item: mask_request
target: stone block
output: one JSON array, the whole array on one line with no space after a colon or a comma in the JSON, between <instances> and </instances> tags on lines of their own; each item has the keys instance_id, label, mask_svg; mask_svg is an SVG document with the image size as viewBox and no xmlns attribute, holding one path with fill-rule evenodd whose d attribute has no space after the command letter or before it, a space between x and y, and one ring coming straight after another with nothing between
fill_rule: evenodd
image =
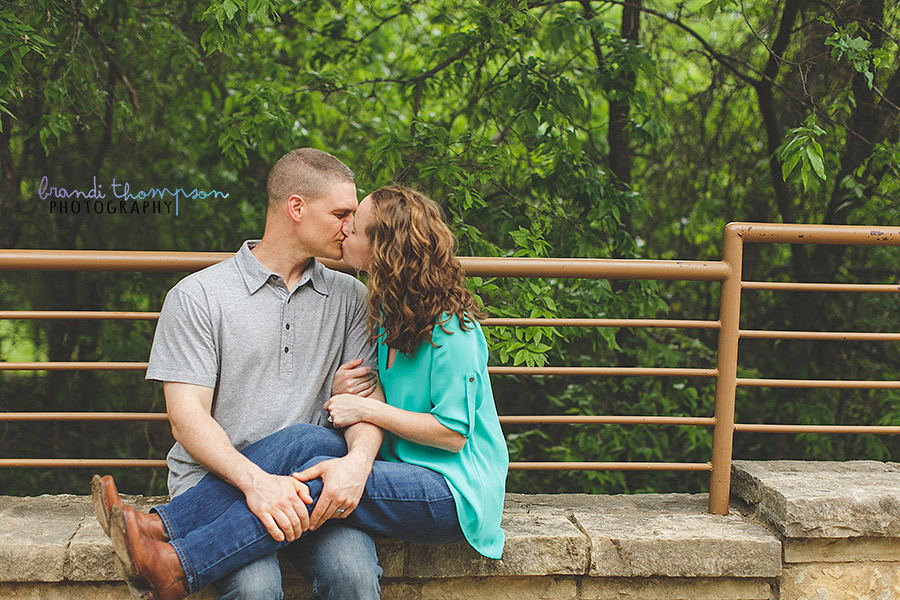
<instances>
[{"instance_id":1,"label":"stone block","mask_svg":"<svg viewBox=\"0 0 900 600\"><path fill-rule=\"evenodd\" d=\"M650 578L587 578L583 580L580 598L584 600L769 600L773 598L772 584L762 579L713 579L695 578L687 579L654 577Z\"/></svg>"},{"instance_id":2,"label":"stone block","mask_svg":"<svg viewBox=\"0 0 900 600\"><path fill-rule=\"evenodd\" d=\"M0 598L20 600L132 600L124 582L62 582L60 583L0 583ZM209 590L205 590L190 596L188 600L215 600L215 596Z\"/></svg>"},{"instance_id":3,"label":"stone block","mask_svg":"<svg viewBox=\"0 0 900 600\"><path fill-rule=\"evenodd\" d=\"M783 541L785 563L804 563L827 562L831 563L848 562L893 562L900 563L900 538L850 538L828 539L796 539L788 538Z\"/></svg>"},{"instance_id":4,"label":"stone block","mask_svg":"<svg viewBox=\"0 0 900 600\"><path fill-rule=\"evenodd\" d=\"M419 600L574 600L577 596L577 585L572 577L487 577L481 578L449 579L437 581L429 581L423 584L420 590Z\"/></svg>"},{"instance_id":5,"label":"stone block","mask_svg":"<svg viewBox=\"0 0 900 600\"><path fill-rule=\"evenodd\" d=\"M284 600L309 600L311 592L311 585L304 578L283 580Z\"/></svg>"},{"instance_id":6,"label":"stone block","mask_svg":"<svg viewBox=\"0 0 900 600\"><path fill-rule=\"evenodd\" d=\"M774 534L758 523L737 514L722 516L706 513L706 496L681 494L643 497L632 509L607 513L575 512L576 523L590 536L592 545L590 575L597 577L776 577L781 571L781 544ZM672 511L673 503L682 506L684 510Z\"/></svg>"},{"instance_id":7,"label":"stone block","mask_svg":"<svg viewBox=\"0 0 900 600\"><path fill-rule=\"evenodd\" d=\"M76 497L80 507L86 509L86 514L74 536L70 540L67 549L67 558L64 570L64 576L66 580L77 582L102 581L122 581L122 574L117 566L111 542L102 529L93 512L89 497ZM147 513L151 507L168 501L168 497L150 497L121 495L123 502L141 512Z\"/></svg>"},{"instance_id":8,"label":"stone block","mask_svg":"<svg viewBox=\"0 0 900 600\"><path fill-rule=\"evenodd\" d=\"M780 595L779 600L894 600L900 597L900 563L817 563L816 564L786 565L779 581Z\"/></svg>"},{"instance_id":9,"label":"stone block","mask_svg":"<svg viewBox=\"0 0 900 600\"><path fill-rule=\"evenodd\" d=\"M663 593L662 582L673 599L688 585L678 578L694 578L700 591L717 589L710 581L734 581L718 591L744 590L725 597L757 598L761 578L778 576L781 564L781 546L774 534L762 525L739 514L722 517L706 513L707 496L680 494L601 496L575 494L508 495L503 525L508 537L502 560L485 559L463 542L437 546L412 545L390 538L375 541L384 573L384 598L574 598L583 585L598 597L618 588L622 594ZM125 590L110 544L93 515L89 497L47 496L38 498L0 498L0 577L23 584L14 590L22 598L38 589L44 590L42 598L91 596L92 600L112 598ZM310 586L283 560L286 599L307 598ZM167 499L127 497L126 502L143 511Z\"/></svg>"},{"instance_id":10,"label":"stone block","mask_svg":"<svg viewBox=\"0 0 900 600\"><path fill-rule=\"evenodd\" d=\"M124 583L76 583L66 582L62 583L0 583L0 598L9 598L17 600L130 600L131 596Z\"/></svg>"},{"instance_id":11,"label":"stone block","mask_svg":"<svg viewBox=\"0 0 900 600\"><path fill-rule=\"evenodd\" d=\"M411 583L407 581L400 581L382 580L381 585L381 600L414 600L420 598L420 592L421 582Z\"/></svg>"},{"instance_id":12,"label":"stone block","mask_svg":"<svg viewBox=\"0 0 900 600\"><path fill-rule=\"evenodd\" d=\"M33 497L4 503L6 507L0 514L0 581L11 582L21 582L36 581L51 582L63 580L69 542L91 512L89 499L69 495Z\"/></svg>"},{"instance_id":13,"label":"stone block","mask_svg":"<svg viewBox=\"0 0 900 600\"><path fill-rule=\"evenodd\" d=\"M396 578L404 576L406 562L407 548L407 544L399 539L389 538L378 538L375 540L376 552L379 564L383 571L383 578Z\"/></svg>"},{"instance_id":14,"label":"stone block","mask_svg":"<svg viewBox=\"0 0 900 600\"><path fill-rule=\"evenodd\" d=\"M73 537L67 548L67 558L64 571L64 578L70 581L117 581L123 578L116 564L114 551L111 543L95 518L86 518Z\"/></svg>"},{"instance_id":15,"label":"stone block","mask_svg":"<svg viewBox=\"0 0 900 600\"><path fill-rule=\"evenodd\" d=\"M410 544L408 548L409 558L405 573L406 577L421 578L498 576L518 576L584 574L588 568L589 542L585 535L566 517L552 510L543 510L539 507L532 507L531 511L510 510L504 516L502 526L507 535L503 556L498 560L488 559L477 553L464 541L449 545L420 545Z\"/></svg>"},{"instance_id":16,"label":"stone block","mask_svg":"<svg viewBox=\"0 0 900 600\"><path fill-rule=\"evenodd\" d=\"M604 513L621 510L632 510L636 507L628 495L567 494L515 494L511 493L506 495L504 514L524 513L553 514L572 516L577 511L599 511Z\"/></svg>"},{"instance_id":17,"label":"stone block","mask_svg":"<svg viewBox=\"0 0 900 600\"><path fill-rule=\"evenodd\" d=\"M756 508L759 515L788 538L803 538L900 537L900 465L874 461L823 462L795 461L734 461L732 475L732 493Z\"/></svg>"},{"instance_id":18,"label":"stone block","mask_svg":"<svg viewBox=\"0 0 900 600\"><path fill-rule=\"evenodd\" d=\"M702 514L708 513L708 494L701 494L668 493L670 494L635 494L620 496L634 505L637 510L648 512L681 514L679 513Z\"/></svg>"},{"instance_id":19,"label":"stone block","mask_svg":"<svg viewBox=\"0 0 900 600\"><path fill-rule=\"evenodd\" d=\"M22 502L24 498L16 496L6 496L0 495L0 513Z\"/></svg>"}]
</instances>

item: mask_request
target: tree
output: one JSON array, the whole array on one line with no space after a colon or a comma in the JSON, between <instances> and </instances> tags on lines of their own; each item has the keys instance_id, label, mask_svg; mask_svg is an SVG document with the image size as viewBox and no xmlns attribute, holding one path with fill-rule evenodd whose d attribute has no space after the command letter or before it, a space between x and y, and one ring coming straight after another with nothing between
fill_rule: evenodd
<instances>
[{"instance_id":1,"label":"tree","mask_svg":"<svg viewBox=\"0 0 900 600\"><path fill-rule=\"evenodd\" d=\"M232 250L262 230L263 182L269 166L287 149L308 145L330 150L355 168L361 192L391 181L416 184L442 202L463 254L718 259L722 227L729 220L891 224L897 223L897 6L878 0L812 4L796 0L663 2L570 0L466 2L386 0L355 4L217 0L206 3L66 2L0 3L0 34L5 52L0 77L0 247ZM500 316L608 316L717 318L716 286L597 281L472 279L491 313ZM710 366L716 340L700 333L490 327L493 364L526 364ZM563 412L697 415L711 412L712 387L706 380L496 379L497 396L504 414ZM585 460L708 460L710 432L694 428L509 429L513 458ZM2 278L4 306L155 310L174 278L52 273ZM58 360L143 360L153 328L56 321L0 323L0 355L31 354ZM82 374L20 376L3 372L0 406L93 409L160 405L160 395L135 377ZM138 190L164 186L224 190L227 199L183 201L179 214L53 214L38 192L44 176L53 185L83 189L118 178ZM746 258L745 273L756 279L851 279L850 265L863 264L860 276L887 281L898 269L891 253L799 247L762 249ZM814 298L811 305L763 294L747 305L746 322L778 328L841 327L852 316L886 330L898 328L891 298ZM840 372L859 378L897 372L898 354L894 350L790 345L785 358L764 347L742 346L742 364L773 376ZM742 419L897 421L895 394L807 394L807 405L765 389L739 402ZM603 491L703 488L704 481L667 474L573 473L512 478L510 488ZM762 443L739 439L738 451L748 456L896 456L896 443L882 439L844 442L798 437ZM118 446L140 454L146 436L156 457L169 444L165 428L138 430L121 442L84 427L40 430L62 452L112 454ZM82 474L54 474L56 489L78 489ZM29 440L14 436L10 447L33 453ZM20 485L19 490L45 489L46 483Z\"/></svg>"}]
</instances>

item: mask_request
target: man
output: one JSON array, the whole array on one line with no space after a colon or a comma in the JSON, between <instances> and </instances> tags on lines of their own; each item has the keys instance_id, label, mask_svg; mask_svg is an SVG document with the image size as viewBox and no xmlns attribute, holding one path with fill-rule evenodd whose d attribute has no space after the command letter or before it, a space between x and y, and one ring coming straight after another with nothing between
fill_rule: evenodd
<instances>
[{"instance_id":1,"label":"man","mask_svg":"<svg viewBox=\"0 0 900 600\"><path fill-rule=\"evenodd\" d=\"M341 258L344 229L358 206L353 172L339 160L324 152L308 148L291 151L274 164L267 178L268 207L263 239L245 242L233 258L182 279L167 295L156 330L146 379L162 381L175 443L168 456L170 494L174 496L194 486L209 470L244 492L249 507L275 539L293 541L307 528L319 531L288 547L296 564L312 582L314 598L378 598L380 573L371 537L336 520L348 516L357 505L384 434L371 424L357 424L345 431L348 455L322 464L323 494L310 516L290 477L270 475L244 457L238 450L295 422L325 425L327 416L322 407L330 395L333 376L340 365L361 356L371 365L372 351L366 336L365 287L353 277L324 268L314 257ZM246 566L215 585L219 598L249 600L282 598L281 579L277 557L273 555Z\"/></svg>"}]
</instances>

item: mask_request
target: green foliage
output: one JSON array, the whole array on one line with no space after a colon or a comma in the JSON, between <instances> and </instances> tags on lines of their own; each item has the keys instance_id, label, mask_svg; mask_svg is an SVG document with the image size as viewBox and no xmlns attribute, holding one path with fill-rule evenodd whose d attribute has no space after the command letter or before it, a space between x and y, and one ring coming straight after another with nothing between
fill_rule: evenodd
<instances>
[{"instance_id":1,"label":"green foliage","mask_svg":"<svg viewBox=\"0 0 900 600\"><path fill-rule=\"evenodd\" d=\"M890 3L805 4L790 24L784 0L752 3L723 0L641 4L638 41L624 39L622 4L378 0L356 3L253 0L151 3L121 2L6 2L0 11L0 247L229 251L263 231L265 177L271 164L292 147L311 146L330 151L354 167L362 194L390 181L417 185L441 203L463 255L536 257L720 259L722 226L732 220L897 225L900 188L896 87L897 15ZM718 319L718 284L564 279L472 278L468 283L493 317L655 317ZM714 331L486 327L494 365L714 366ZM501 414L712 414L713 385L709 379L502 376L493 382ZM510 451L515 460L709 460L710 432L702 427L508 427ZM0 280L4 308L156 310L177 276L74 273L5 274ZM134 374L0 372L0 410L161 410L161 391ZM152 323L13 322L0 327L0 360L144 360L150 346ZM852 295L835 298L747 291L742 324L753 328L897 331L900 317L888 296ZM740 371L765 377L880 378L900 370L900 356L894 348L744 341ZM894 281L900 262L895 252L762 245L746 249L744 271L747 280ZM129 180L133 188L164 185L224 190L230 197L217 202L182 201L180 215L52 214L36 192L44 175L55 185L86 190L93 181ZM893 393L740 390L739 417L748 422L900 422ZM163 456L171 440L164 425L109 435L89 427L40 426L6 429L3 455ZM737 436L739 458L892 458L900 453L896 440L883 437ZM603 491L702 490L704 479L665 473L579 472L544 474L514 472L509 489ZM0 473L5 493L87 490L83 472ZM161 492L162 477L130 471L132 490ZM628 155L629 174L615 160Z\"/></svg>"},{"instance_id":2,"label":"green foliage","mask_svg":"<svg viewBox=\"0 0 900 600\"><path fill-rule=\"evenodd\" d=\"M864 75L868 87L873 89L875 72L882 63L891 59L890 54L882 48L873 48L871 42L860 36L853 36L859 29L859 23L850 23L846 28L836 25L833 20L823 18L822 21L830 25L835 29L835 33L828 37L825 41L825 46L832 46L831 55L832 60L839 60L845 56L853 67L855 71Z\"/></svg>"},{"instance_id":3,"label":"green foliage","mask_svg":"<svg viewBox=\"0 0 900 600\"><path fill-rule=\"evenodd\" d=\"M817 140L817 136L825 135L825 131L818 126L814 115L810 115L804 122L803 126L791 129L788 133L789 139L779 152L779 157L782 161L782 177L786 181L797 165L801 163L801 178L804 190L809 189L809 177L811 172L823 181L827 179L825 170L822 146Z\"/></svg>"},{"instance_id":4,"label":"green foliage","mask_svg":"<svg viewBox=\"0 0 900 600\"><path fill-rule=\"evenodd\" d=\"M247 27L248 23L267 23L271 20L278 21L278 15L275 4L269 0L217 0L210 2L200 18L208 24L200 39L200 44L208 55L218 52L229 51L235 49L234 43L242 31Z\"/></svg>"},{"instance_id":5,"label":"green foliage","mask_svg":"<svg viewBox=\"0 0 900 600\"><path fill-rule=\"evenodd\" d=\"M35 53L45 58L47 50L52 44L38 33L35 28L19 19L16 13L11 7L5 5L0 8L0 111L10 116L14 116L6 106L14 98L23 99L23 91L17 84L18 80L28 72L25 59L29 53ZM2 124L0 124L0 132L2 132Z\"/></svg>"},{"instance_id":6,"label":"green foliage","mask_svg":"<svg viewBox=\"0 0 900 600\"><path fill-rule=\"evenodd\" d=\"M499 327L488 330L488 339L492 349L498 355L502 364L508 364L511 358L513 366L524 364L528 366L544 366L548 360L547 353L552 348L553 340L561 335L555 328L545 327ZM539 279L515 280L505 287L514 302L507 303L500 299L501 288L493 286L496 309L491 311L497 316L516 317L526 315L530 318L556 318L558 314L550 282ZM536 219L528 231L522 227L510 233L517 247L514 256L544 257L550 248L543 235L545 224Z\"/></svg>"},{"instance_id":7,"label":"green foliage","mask_svg":"<svg viewBox=\"0 0 900 600\"><path fill-rule=\"evenodd\" d=\"M714 19L719 12L727 13L731 9L737 6L737 0L710 0L700 8L700 13L709 20Z\"/></svg>"}]
</instances>

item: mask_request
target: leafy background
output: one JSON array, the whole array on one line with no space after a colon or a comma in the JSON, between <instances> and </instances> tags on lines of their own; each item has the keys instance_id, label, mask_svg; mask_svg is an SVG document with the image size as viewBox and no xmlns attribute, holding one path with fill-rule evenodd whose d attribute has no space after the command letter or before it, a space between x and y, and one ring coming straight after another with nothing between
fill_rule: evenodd
<instances>
[{"instance_id":1,"label":"leafy background","mask_svg":"<svg viewBox=\"0 0 900 600\"><path fill-rule=\"evenodd\" d=\"M441 202L465 255L645 258L719 260L723 225L730 221L898 225L899 5L884 0L812 2L793 0L592 1L243 1L36 0L0 1L0 248L232 251L263 230L265 173L284 151L307 145L329 150L355 168L361 194L389 181L416 184ZM471 284L494 316L717 318L718 284L472 278ZM715 362L715 334L704 330L489 329L493 364L712 367ZM619 414L712 415L713 383L693 378L503 377L493 380L501 414ZM509 426L506 430L513 460L709 460L712 432L690 427ZM156 310L178 274L4 272L0 281L1 309ZM150 322L0 321L0 361L146 360L154 326ZM0 372L0 411L164 410L161 389L134 374ZM0 429L0 457L163 457L172 440L166 424L4 423ZM895 379L900 361L897 344L745 341L741 346L741 374L791 378ZM897 295L746 293L742 325L747 328L898 331ZM900 395L894 391L776 390L740 389L737 416L743 422L900 424ZM765 245L747 249L746 279L893 283L899 266L896 249ZM222 190L228 199L181 200L180 215L53 214L37 190L45 175L51 185L82 189L117 178L137 190L161 186ZM898 459L900 445L888 436L741 435L734 441L737 458ZM671 473L579 472L515 473L509 479L510 491L701 491L706 477ZM1 493L86 492L89 473L81 470L0 469ZM162 493L163 471L128 470L117 474L125 491Z\"/></svg>"}]
</instances>

